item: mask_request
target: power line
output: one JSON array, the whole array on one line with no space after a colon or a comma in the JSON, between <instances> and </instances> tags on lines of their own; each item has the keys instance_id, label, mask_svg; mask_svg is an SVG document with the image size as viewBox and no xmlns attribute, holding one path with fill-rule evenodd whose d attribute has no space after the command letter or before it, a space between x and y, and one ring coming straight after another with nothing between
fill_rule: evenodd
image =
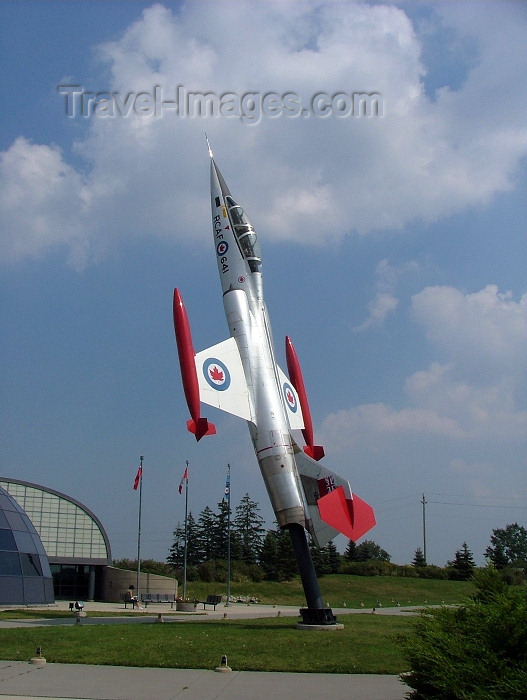
<instances>
[{"instance_id":1,"label":"power line","mask_svg":"<svg viewBox=\"0 0 527 700\"><path fill-rule=\"evenodd\" d=\"M512 509L516 509L523 510L527 509L527 505L521 506L511 506L496 504L467 503L463 502L459 502L437 501L432 500L428 502L430 503L448 505L469 507L478 508L489 508Z\"/></svg>"}]
</instances>

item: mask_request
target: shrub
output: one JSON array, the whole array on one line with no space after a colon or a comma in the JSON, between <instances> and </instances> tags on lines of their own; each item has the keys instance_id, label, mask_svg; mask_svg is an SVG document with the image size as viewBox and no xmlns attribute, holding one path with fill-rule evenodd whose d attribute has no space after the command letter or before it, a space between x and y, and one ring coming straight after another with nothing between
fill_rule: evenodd
<instances>
[{"instance_id":1,"label":"shrub","mask_svg":"<svg viewBox=\"0 0 527 700\"><path fill-rule=\"evenodd\" d=\"M525 590L508 586L496 570L487 568L476 573L474 580L478 589L470 601L458 608L427 609L418 617L413 634L400 640L410 663L411 671L401 677L413 690L409 696L413 700L428 700L445 697L451 700L518 700L527 698L527 606Z\"/></svg>"},{"instance_id":2,"label":"shrub","mask_svg":"<svg viewBox=\"0 0 527 700\"><path fill-rule=\"evenodd\" d=\"M447 570L441 567L434 565L425 565L423 566L415 567L415 575L419 578L433 579L437 579L444 580L448 578L448 574Z\"/></svg>"},{"instance_id":3,"label":"shrub","mask_svg":"<svg viewBox=\"0 0 527 700\"><path fill-rule=\"evenodd\" d=\"M399 567L389 562L375 560L348 562L344 560L339 569L339 573L361 576L384 576L397 575L396 572Z\"/></svg>"}]
</instances>

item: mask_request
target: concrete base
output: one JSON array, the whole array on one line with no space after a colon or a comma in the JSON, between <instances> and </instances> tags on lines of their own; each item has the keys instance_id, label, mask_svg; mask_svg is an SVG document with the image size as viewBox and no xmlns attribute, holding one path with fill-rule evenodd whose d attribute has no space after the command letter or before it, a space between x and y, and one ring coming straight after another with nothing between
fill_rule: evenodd
<instances>
[{"instance_id":1,"label":"concrete base","mask_svg":"<svg viewBox=\"0 0 527 700\"><path fill-rule=\"evenodd\" d=\"M219 666L214 669L217 672L225 673L226 672L232 672L232 668L228 666Z\"/></svg>"},{"instance_id":2,"label":"concrete base","mask_svg":"<svg viewBox=\"0 0 527 700\"><path fill-rule=\"evenodd\" d=\"M30 659L30 663L37 666L43 666L47 663L45 658L41 656L36 656L38 657L33 657Z\"/></svg>"},{"instance_id":3,"label":"concrete base","mask_svg":"<svg viewBox=\"0 0 527 700\"><path fill-rule=\"evenodd\" d=\"M299 630L314 631L319 631L328 632L340 630L344 629L344 624L339 623L330 625L318 624L311 625L298 622L295 628Z\"/></svg>"}]
</instances>

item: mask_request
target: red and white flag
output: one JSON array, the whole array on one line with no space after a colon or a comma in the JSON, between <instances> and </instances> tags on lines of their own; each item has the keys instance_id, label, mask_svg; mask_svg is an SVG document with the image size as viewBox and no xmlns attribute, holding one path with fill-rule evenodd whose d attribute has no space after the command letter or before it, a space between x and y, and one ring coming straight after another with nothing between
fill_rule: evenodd
<instances>
[{"instance_id":1,"label":"red and white flag","mask_svg":"<svg viewBox=\"0 0 527 700\"><path fill-rule=\"evenodd\" d=\"M178 488L179 494L182 494L183 490L183 485L186 480L188 481L188 465L185 469L184 473Z\"/></svg>"},{"instance_id":2,"label":"red and white flag","mask_svg":"<svg viewBox=\"0 0 527 700\"><path fill-rule=\"evenodd\" d=\"M137 490L139 485L142 478L142 465L140 465L137 472L134 482L133 489Z\"/></svg>"}]
</instances>

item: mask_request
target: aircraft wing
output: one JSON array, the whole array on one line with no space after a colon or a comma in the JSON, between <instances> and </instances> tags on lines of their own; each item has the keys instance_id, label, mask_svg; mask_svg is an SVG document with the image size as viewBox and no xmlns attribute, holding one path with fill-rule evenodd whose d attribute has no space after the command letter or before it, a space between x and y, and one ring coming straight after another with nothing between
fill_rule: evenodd
<instances>
[{"instance_id":1,"label":"aircraft wing","mask_svg":"<svg viewBox=\"0 0 527 700\"><path fill-rule=\"evenodd\" d=\"M202 402L237 416L254 422L255 418L241 360L235 339L231 338L200 352L195 355L195 360L199 389L199 397Z\"/></svg>"},{"instance_id":2,"label":"aircraft wing","mask_svg":"<svg viewBox=\"0 0 527 700\"><path fill-rule=\"evenodd\" d=\"M206 404L253 422L257 422L236 341L233 337L200 352L195 355L195 362L199 388L200 400ZM297 392L283 371L277 365L277 370L281 393L291 429L302 429L304 425L301 406Z\"/></svg>"},{"instance_id":3,"label":"aircraft wing","mask_svg":"<svg viewBox=\"0 0 527 700\"><path fill-rule=\"evenodd\" d=\"M292 383L278 365L277 366L280 388L283 401L291 430L304 428L304 422L300 400L297 392Z\"/></svg>"}]
</instances>

